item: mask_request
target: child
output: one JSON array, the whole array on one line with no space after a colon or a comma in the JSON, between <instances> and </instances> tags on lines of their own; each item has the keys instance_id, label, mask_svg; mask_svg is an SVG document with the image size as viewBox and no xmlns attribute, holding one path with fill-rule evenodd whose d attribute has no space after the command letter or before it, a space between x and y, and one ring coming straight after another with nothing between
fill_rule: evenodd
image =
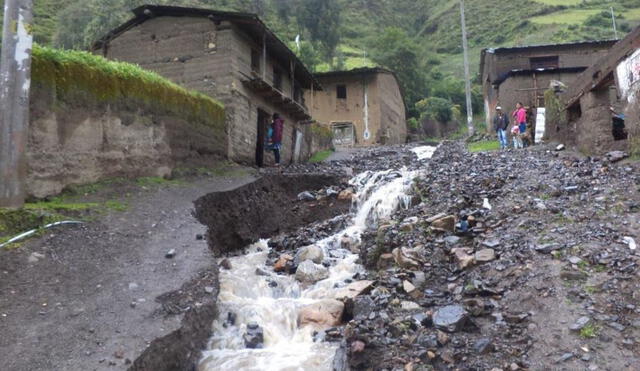
<instances>
[{"instance_id":1,"label":"child","mask_svg":"<svg viewBox=\"0 0 640 371\"><path fill-rule=\"evenodd\" d=\"M513 143L514 149L523 148L523 145L522 140L520 134L520 128L518 124L514 124L511 130L512 137L513 139Z\"/></svg>"}]
</instances>

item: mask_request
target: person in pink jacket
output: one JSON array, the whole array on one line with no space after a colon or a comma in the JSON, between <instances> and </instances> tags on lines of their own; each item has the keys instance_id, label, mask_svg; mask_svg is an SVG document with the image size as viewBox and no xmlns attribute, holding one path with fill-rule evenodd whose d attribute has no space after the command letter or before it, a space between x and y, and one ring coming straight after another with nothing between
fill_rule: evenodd
<instances>
[{"instance_id":1,"label":"person in pink jacket","mask_svg":"<svg viewBox=\"0 0 640 371\"><path fill-rule=\"evenodd\" d=\"M516 103L516 109L512 115L514 118L514 129L512 130L513 138L514 148L522 148L524 147L521 135L525 133L527 128L526 121L527 123L527 115L526 110L521 102Z\"/></svg>"}]
</instances>

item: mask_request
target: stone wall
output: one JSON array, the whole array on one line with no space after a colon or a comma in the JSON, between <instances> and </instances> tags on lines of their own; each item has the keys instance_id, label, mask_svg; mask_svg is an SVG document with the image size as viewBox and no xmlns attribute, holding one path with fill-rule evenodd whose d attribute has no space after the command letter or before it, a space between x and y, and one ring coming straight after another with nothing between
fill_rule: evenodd
<instances>
[{"instance_id":1,"label":"stone wall","mask_svg":"<svg viewBox=\"0 0 640 371\"><path fill-rule=\"evenodd\" d=\"M28 168L27 189L28 195L40 198L57 194L70 185L88 184L110 177L166 176L177 166L213 166L226 155L222 122L218 126L186 120L183 116L140 101L112 102L102 101L88 94L72 95L63 94L55 86L36 82L32 87L28 149Z\"/></svg>"}]
</instances>

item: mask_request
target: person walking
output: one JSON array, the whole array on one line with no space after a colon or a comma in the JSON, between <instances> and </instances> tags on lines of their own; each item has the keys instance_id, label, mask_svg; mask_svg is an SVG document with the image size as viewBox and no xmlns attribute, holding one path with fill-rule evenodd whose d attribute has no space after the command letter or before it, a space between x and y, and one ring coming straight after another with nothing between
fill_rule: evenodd
<instances>
[{"instance_id":1,"label":"person walking","mask_svg":"<svg viewBox=\"0 0 640 371\"><path fill-rule=\"evenodd\" d=\"M284 121L278 113L274 113L271 125L271 136L269 145L269 149L273 151L275 159L275 166L278 167L280 166L281 157L282 141L284 126Z\"/></svg>"},{"instance_id":2,"label":"person walking","mask_svg":"<svg viewBox=\"0 0 640 371\"><path fill-rule=\"evenodd\" d=\"M503 111L502 113L502 109L499 105L496 109L496 115L493 120L494 130L496 131L500 144L500 149L506 149L508 146L507 134L507 130L509 125L509 119L507 115Z\"/></svg>"},{"instance_id":3,"label":"person walking","mask_svg":"<svg viewBox=\"0 0 640 371\"><path fill-rule=\"evenodd\" d=\"M526 133L527 125L526 123L527 119L527 114L526 110L521 102L516 103L516 109L512 115L514 118L514 127L518 127L517 131L512 129L514 144L514 148L523 148L522 134Z\"/></svg>"}]
</instances>

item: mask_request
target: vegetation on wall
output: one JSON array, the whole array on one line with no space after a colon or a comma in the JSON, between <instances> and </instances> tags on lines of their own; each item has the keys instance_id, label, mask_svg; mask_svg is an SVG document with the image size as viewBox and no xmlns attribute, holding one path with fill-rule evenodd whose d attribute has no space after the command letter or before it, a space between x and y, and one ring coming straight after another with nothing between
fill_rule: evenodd
<instances>
[{"instance_id":1,"label":"vegetation on wall","mask_svg":"<svg viewBox=\"0 0 640 371\"><path fill-rule=\"evenodd\" d=\"M567 120L565 108L559 98L556 94L554 90L550 89L544 93L545 104L546 110L545 109L546 120L548 124L560 126L567 124Z\"/></svg>"},{"instance_id":2,"label":"vegetation on wall","mask_svg":"<svg viewBox=\"0 0 640 371\"><path fill-rule=\"evenodd\" d=\"M43 84L55 87L59 100L70 95L74 97L89 94L100 101L113 102L141 101L162 111L169 111L203 124L224 127L224 106L210 97L200 93L187 90L152 72L128 63L109 61L102 57L79 51L53 49L36 45L33 50L32 77L34 84Z\"/></svg>"}]
</instances>

